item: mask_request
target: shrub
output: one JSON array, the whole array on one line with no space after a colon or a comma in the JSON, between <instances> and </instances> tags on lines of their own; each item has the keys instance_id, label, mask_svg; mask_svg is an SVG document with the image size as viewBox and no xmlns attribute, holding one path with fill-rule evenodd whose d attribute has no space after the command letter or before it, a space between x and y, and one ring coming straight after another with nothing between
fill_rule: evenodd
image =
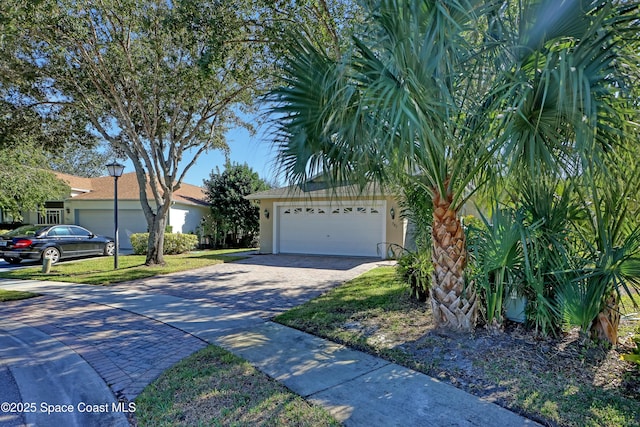
<instances>
[{"instance_id":1,"label":"shrub","mask_svg":"<svg viewBox=\"0 0 640 427\"><path fill-rule=\"evenodd\" d=\"M184 253L196 248L198 243L198 237L193 234L165 233L164 238L164 247L163 254L170 255ZM130 238L133 248L135 254L146 254L149 235L149 233L137 233L131 235Z\"/></svg>"},{"instance_id":2,"label":"shrub","mask_svg":"<svg viewBox=\"0 0 640 427\"><path fill-rule=\"evenodd\" d=\"M397 273L400 279L408 283L410 287L410 293L412 297L422 302L426 301L429 294L429 290L431 282L431 276L433 269L433 265L430 251L425 251L413 252L407 251L398 258L397 269Z\"/></svg>"},{"instance_id":3,"label":"shrub","mask_svg":"<svg viewBox=\"0 0 640 427\"><path fill-rule=\"evenodd\" d=\"M491 222L481 214L482 223L479 227L475 225L468 227L469 254L473 261L473 272L472 279L480 292L481 300L484 304L483 311L487 328L494 331L502 330L504 319L504 313L503 304L505 295L517 289L517 284L522 281L521 274L524 262L521 241L521 219L517 213L510 209L502 209L496 204Z\"/></svg>"}]
</instances>

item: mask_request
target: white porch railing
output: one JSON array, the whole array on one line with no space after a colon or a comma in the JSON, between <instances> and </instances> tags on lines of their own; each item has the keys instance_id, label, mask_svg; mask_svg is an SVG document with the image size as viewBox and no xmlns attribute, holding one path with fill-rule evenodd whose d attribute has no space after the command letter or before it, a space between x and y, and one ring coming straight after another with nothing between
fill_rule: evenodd
<instances>
[{"instance_id":1,"label":"white porch railing","mask_svg":"<svg viewBox=\"0 0 640 427\"><path fill-rule=\"evenodd\" d=\"M62 224L64 216L64 209L52 209L48 208L50 209L45 209L44 213L38 211L38 224L43 225Z\"/></svg>"}]
</instances>

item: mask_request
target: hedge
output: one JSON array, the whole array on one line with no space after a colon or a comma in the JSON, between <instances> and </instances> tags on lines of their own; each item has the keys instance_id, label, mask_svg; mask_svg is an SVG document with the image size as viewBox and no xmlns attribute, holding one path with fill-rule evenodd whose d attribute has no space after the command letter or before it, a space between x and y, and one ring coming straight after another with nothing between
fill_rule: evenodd
<instances>
[{"instance_id":1,"label":"hedge","mask_svg":"<svg viewBox=\"0 0 640 427\"><path fill-rule=\"evenodd\" d=\"M170 255L184 253L196 248L198 244L198 237L193 234L169 233L164 233L164 247L163 254ZM146 254L147 252L149 233L137 233L131 235L130 238L133 248L134 254Z\"/></svg>"}]
</instances>

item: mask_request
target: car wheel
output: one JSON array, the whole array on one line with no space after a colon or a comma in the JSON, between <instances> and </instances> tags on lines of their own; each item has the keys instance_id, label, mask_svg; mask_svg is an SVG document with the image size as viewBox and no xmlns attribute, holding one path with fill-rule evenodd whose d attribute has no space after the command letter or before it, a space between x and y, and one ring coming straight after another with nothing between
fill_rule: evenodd
<instances>
[{"instance_id":1,"label":"car wheel","mask_svg":"<svg viewBox=\"0 0 640 427\"><path fill-rule=\"evenodd\" d=\"M51 259L51 263L54 264L58 262L60 258L60 252L57 248L53 247L49 247L43 250L42 258L49 258Z\"/></svg>"},{"instance_id":2,"label":"car wheel","mask_svg":"<svg viewBox=\"0 0 640 427\"><path fill-rule=\"evenodd\" d=\"M104 251L104 255L107 256L113 256L115 253L115 243L113 242L108 242L105 246Z\"/></svg>"},{"instance_id":3,"label":"car wheel","mask_svg":"<svg viewBox=\"0 0 640 427\"><path fill-rule=\"evenodd\" d=\"M21 260L21 258L5 258L5 261L9 263L10 264L15 265L20 264Z\"/></svg>"}]
</instances>

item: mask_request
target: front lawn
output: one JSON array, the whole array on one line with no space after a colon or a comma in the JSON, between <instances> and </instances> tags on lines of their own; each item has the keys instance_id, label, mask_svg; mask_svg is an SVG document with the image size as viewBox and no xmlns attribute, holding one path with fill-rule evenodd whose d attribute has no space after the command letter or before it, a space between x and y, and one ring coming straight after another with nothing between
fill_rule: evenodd
<instances>
[{"instance_id":1,"label":"front lawn","mask_svg":"<svg viewBox=\"0 0 640 427\"><path fill-rule=\"evenodd\" d=\"M230 250L205 250L175 255L165 255L166 266L144 266L146 257L142 255L119 255L119 270L113 270L114 257L101 257L85 259L55 264L49 274L42 273L42 266L37 266L16 270L0 272L0 278L21 279L44 280L103 285L151 277L164 274L195 269L221 263L234 261L244 258L240 255L234 255L234 253L245 252L251 249L234 249Z\"/></svg>"},{"instance_id":2,"label":"front lawn","mask_svg":"<svg viewBox=\"0 0 640 427\"><path fill-rule=\"evenodd\" d=\"M276 321L371 353L420 371L478 396L488 399L546 425L581 426L640 426L640 365L620 360L621 354L629 352L630 331L640 331L636 315L623 316L620 339L624 344L610 350L583 341L575 329L556 339L537 337L521 325L510 323L504 332L496 334L480 328L472 334L459 334L438 330L434 327L430 307L409 298L407 286L397 280L393 267L383 267L371 271L305 304L276 317ZM629 312L634 309L627 299L625 306Z\"/></svg>"}]
</instances>

